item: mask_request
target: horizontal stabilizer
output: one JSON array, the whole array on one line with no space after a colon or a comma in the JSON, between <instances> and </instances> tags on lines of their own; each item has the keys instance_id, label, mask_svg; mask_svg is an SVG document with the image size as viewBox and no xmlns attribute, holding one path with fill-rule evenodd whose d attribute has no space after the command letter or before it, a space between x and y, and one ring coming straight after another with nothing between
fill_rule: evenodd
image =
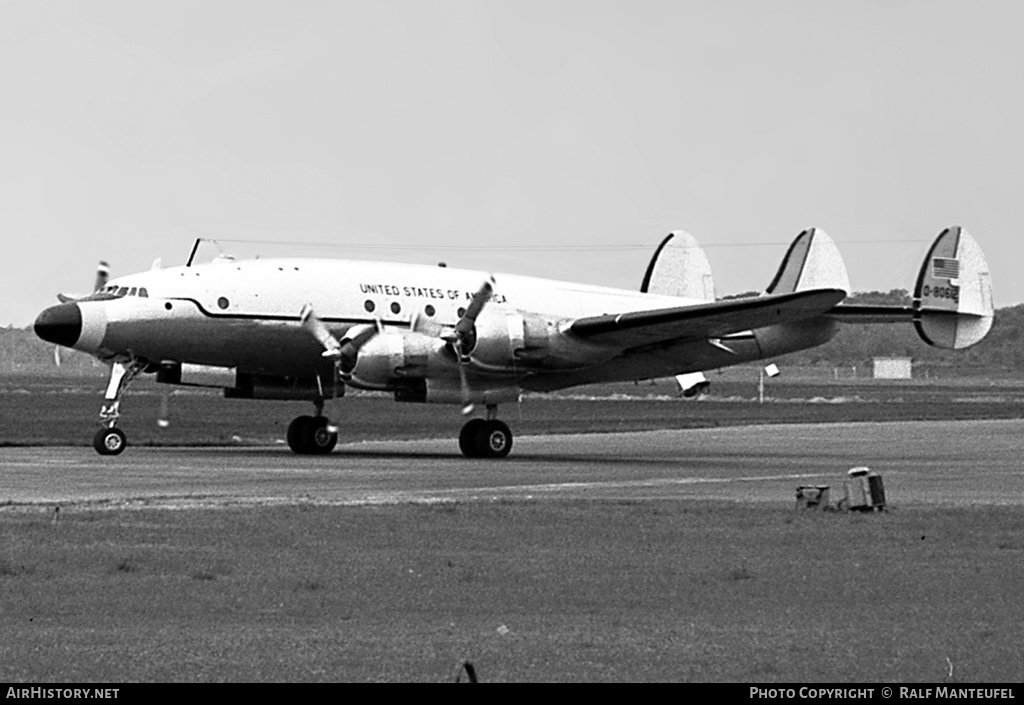
<instances>
[{"instance_id":1,"label":"horizontal stabilizer","mask_svg":"<svg viewBox=\"0 0 1024 705\"><path fill-rule=\"evenodd\" d=\"M983 252L975 239L958 225L943 231L932 245L921 268L914 291L915 326L922 339L934 346L952 349L966 348L982 340L993 325L994 309L989 268Z\"/></svg>"},{"instance_id":2,"label":"horizontal stabilizer","mask_svg":"<svg viewBox=\"0 0 1024 705\"><path fill-rule=\"evenodd\" d=\"M665 237L655 252L646 271L640 290L640 292L684 298L703 302L715 301L713 278L709 261L704 251L693 236L683 231L673 231Z\"/></svg>"},{"instance_id":3,"label":"horizontal stabilizer","mask_svg":"<svg viewBox=\"0 0 1024 705\"><path fill-rule=\"evenodd\" d=\"M848 293L850 289L849 278L841 255L833 240L822 229L810 228L800 233L790 246L773 280L766 290L766 294L780 294L817 289L837 289Z\"/></svg>"}]
</instances>

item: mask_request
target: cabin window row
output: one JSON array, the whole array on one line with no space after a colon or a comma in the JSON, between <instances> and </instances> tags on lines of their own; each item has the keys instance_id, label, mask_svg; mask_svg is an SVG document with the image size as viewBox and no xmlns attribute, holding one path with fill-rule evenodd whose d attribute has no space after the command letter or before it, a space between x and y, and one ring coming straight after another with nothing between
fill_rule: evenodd
<instances>
[{"instance_id":1,"label":"cabin window row","mask_svg":"<svg viewBox=\"0 0 1024 705\"><path fill-rule=\"evenodd\" d=\"M376 310L376 305L374 301L368 299L364 303L364 308L368 313L372 313ZM392 302L390 305L391 314L399 314L402 310L400 302ZM424 308L424 313L429 317L433 317L436 312L434 306L427 304Z\"/></svg>"}]
</instances>

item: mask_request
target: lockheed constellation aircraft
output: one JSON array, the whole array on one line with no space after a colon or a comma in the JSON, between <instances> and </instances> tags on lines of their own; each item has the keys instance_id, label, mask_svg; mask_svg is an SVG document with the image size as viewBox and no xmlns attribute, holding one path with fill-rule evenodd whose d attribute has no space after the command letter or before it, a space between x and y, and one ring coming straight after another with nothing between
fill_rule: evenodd
<instances>
[{"instance_id":1,"label":"lockheed constellation aircraft","mask_svg":"<svg viewBox=\"0 0 1024 705\"><path fill-rule=\"evenodd\" d=\"M458 404L468 416L481 405L486 413L464 424L458 444L466 457L501 458L509 454L514 436L497 415L498 404L517 401L524 391L550 391L591 383L675 376L683 383L704 384L703 371L777 356L826 343L842 322L912 324L925 342L943 348L964 348L982 340L992 326L993 308L989 268L977 242L960 226L945 229L928 249L915 286L912 306L856 306L842 303L851 290L845 266L833 241L822 230L810 229L797 235L765 293L747 298L716 301L709 262L692 235L670 232L654 253L638 291L433 266L329 259L222 259L195 264L196 247L185 266L162 268L107 280L104 264L95 293L79 298L65 296L37 317L34 331L44 340L92 354L112 367L94 446L100 454L120 454L127 442L118 424L120 401L130 381L141 373L154 373L160 383L222 387L229 398L309 400L316 414L299 416L288 427L287 442L297 454L328 454L338 441L338 427L322 414L325 400L343 396L346 388L389 391L397 401Z\"/></svg>"}]
</instances>

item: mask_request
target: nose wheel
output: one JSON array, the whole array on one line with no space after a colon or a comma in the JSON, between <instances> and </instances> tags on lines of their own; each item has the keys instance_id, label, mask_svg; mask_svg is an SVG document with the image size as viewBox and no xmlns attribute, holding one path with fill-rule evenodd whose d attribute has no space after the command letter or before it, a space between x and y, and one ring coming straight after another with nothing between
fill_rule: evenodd
<instances>
[{"instance_id":1,"label":"nose wheel","mask_svg":"<svg viewBox=\"0 0 1024 705\"><path fill-rule=\"evenodd\" d=\"M99 454L104 455L118 455L123 451L127 443L125 434L117 427L100 429L95 435L93 441L94 447Z\"/></svg>"},{"instance_id":2,"label":"nose wheel","mask_svg":"<svg viewBox=\"0 0 1024 705\"><path fill-rule=\"evenodd\" d=\"M477 418L469 421L463 426L459 439L459 446L464 456L468 458L504 458L510 453L513 441L513 436L508 426L502 421L495 419L483 419Z\"/></svg>"}]
</instances>

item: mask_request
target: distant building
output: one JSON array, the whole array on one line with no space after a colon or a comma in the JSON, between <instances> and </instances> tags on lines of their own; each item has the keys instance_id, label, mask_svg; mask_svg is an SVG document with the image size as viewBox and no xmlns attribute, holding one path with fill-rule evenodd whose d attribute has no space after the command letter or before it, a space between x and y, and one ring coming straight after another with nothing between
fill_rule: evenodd
<instances>
[{"instance_id":1,"label":"distant building","mask_svg":"<svg viewBox=\"0 0 1024 705\"><path fill-rule=\"evenodd\" d=\"M908 357L877 357L873 359L873 377L877 379L912 379L912 359Z\"/></svg>"}]
</instances>

